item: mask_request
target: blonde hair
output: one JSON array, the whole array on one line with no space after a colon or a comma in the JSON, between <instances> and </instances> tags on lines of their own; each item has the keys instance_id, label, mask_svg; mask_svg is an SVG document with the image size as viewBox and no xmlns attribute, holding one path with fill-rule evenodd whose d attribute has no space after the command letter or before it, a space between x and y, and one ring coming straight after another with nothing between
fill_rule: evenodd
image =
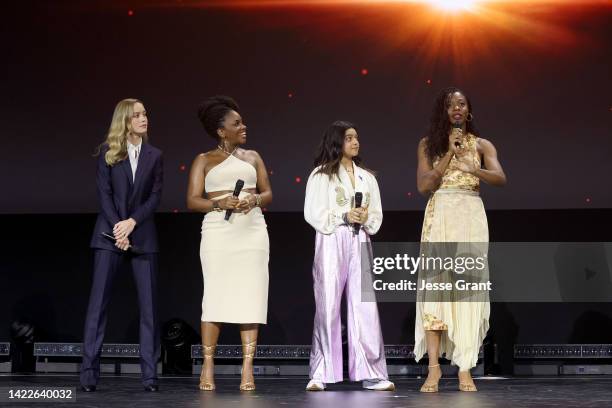
<instances>
[{"instance_id":1,"label":"blonde hair","mask_svg":"<svg viewBox=\"0 0 612 408\"><path fill-rule=\"evenodd\" d=\"M131 120L133 116L134 106L137 102L143 104L140 100L132 98L128 98L122 100L116 105L106 139L104 143L97 148L96 155L100 154L101 149L104 145L108 145L109 149L105 154L105 160L108 165L112 166L121 161L127 159L127 137L131 130ZM144 141L148 140L146 133L143 137Z\"/></svg>"}]
</instances>

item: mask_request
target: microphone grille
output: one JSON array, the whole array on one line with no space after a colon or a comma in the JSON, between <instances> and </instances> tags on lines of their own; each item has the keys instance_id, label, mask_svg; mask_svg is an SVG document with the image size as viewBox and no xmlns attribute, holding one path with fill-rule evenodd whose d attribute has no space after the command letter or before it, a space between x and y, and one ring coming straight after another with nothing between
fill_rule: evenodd
<instances>
[{"instance_id":1,"label":"microphone grille","mask_svg":"<svg viewBox=\"0 0 612 408\"><path fill-rule=\"evenodd\" d=\"M362 203L363 197L363 193L361 192L356 192L355 195L355 205L356 207L360 207Z\"/></svg>"}]
</instances>

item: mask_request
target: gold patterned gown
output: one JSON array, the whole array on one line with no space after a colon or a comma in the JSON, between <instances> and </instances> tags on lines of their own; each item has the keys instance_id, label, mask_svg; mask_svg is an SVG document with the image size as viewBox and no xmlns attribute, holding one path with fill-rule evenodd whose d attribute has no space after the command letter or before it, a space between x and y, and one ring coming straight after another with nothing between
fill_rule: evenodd
<instances>
[{"instance_id":1,"label":"gold patterned gown","mask_svg":"<svg viewBox=\"0 0 612 408\"><path fill-rule=\"evenodd\" d=\"M476 366L480 347L489 327L490 306L487 293L476 299L448 301L449 297L437 302L434 294L430 292L419 292L416 305L415 344L414 350L416 361L420 360L427 351L425 336L425 330L442 330L440 349L440 357L444 356L464 372ZM431 196L426 207L421 239L422 247L440 247L439 242L452 243L483 243L485 252L488 245L488 224L483 204L479 194L479 181L477 177L459 170L457 157L453 157L443 176L440 186ZM477 137L468 133L465 143L467 150L466 154L480 167L480 158L476 146ZM424 271L419 270L419 283L425 275ZM484 272L488 280L488 269ZM434 166L440 161L436 159Z\"/></svg>"}]
</instances>

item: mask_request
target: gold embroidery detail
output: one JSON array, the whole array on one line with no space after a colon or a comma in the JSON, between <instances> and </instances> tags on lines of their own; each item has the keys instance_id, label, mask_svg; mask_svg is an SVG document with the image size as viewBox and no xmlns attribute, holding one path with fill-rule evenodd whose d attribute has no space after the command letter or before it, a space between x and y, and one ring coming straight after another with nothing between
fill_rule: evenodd
<instances>
[{"instance_id":1,"label":"gold embroidery detail","mask_svg":"<svg viewBox=\"0 0 612 408\"><path fill-rule=\"evenodd\" d=\"M479 191L479 178L471 174L461 171L458 167L458 159L454 156L453 156L443 176L439 187L440 189L449 188L454 188L465 189L475 191ZM471 134L467 134L466 143L467 150L466 154L471 155L477 168L481 166L481 161L477 149L476 137ZM433 163L434 167L440 160L438 157Z\"/></svg>"},{"instance_id":2,"label":"gold embroidery detail","mask_svg":"<svg viewBox=\"0 0 612 408\"><path fill-rule=\"evenodd\" d=\"M422 231L421 242L429 242L433 222L435 205L435 195L431 195L430 199L428 201L425 212L423 226Z\"/></svg>"},{"instance_id":3,"label":"gold embroidery detail","mask_svg":"<svg viewBox=\"0 0 612 408\"><path fill-rule=\"evenodd\" d=\"M367 208L369 207L370 203L370 192L366 192L365 195L365 199L363 203L362 207Z\"/></svg>"},{"instance_id":4,"label":"gold embroidery detail","mask_svg":"<svg viewBox=\"0 0 612 408\"><path fill-rule=\"evenodd\" d=\"M425 330L448 330L448 328L446 324L435 316L431 314L427 313L425 313L423 317L423 325Z\"/></svg>"},{"instance_id":5,"label":"gold embroidery detail","mask_svg":"<svg viewBox=\"0 0 612 408\"><path fill-rule=\"evenodd\" d=\"M336 201L339 206L345 206L349 201L344 190L341 186L337 186L335 189L336 193Z\"/></svg>"}]
</instances>

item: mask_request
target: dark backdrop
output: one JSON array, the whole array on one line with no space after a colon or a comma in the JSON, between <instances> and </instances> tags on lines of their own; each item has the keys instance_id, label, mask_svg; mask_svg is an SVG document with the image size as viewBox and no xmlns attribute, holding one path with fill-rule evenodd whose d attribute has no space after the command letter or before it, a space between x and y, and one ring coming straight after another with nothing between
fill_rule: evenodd
<instances>
[{"instance_id":1,"label":"dark backdrop","mask_svg":"<svg viewBox=\"0 0 612 408\"><path fill-rule=\"evenodd\" d=\"M0 213L73 213L96 212L93 150L105 137L116 102L126 97L142 98L150 114L150 141L164 151L166 182L161 211L184 210L188 168L196 154L214 147L214 141L204 133L196 116L197 104L206 96L221 93L237 98L249 128L248 147L259 151L269 167L275 197L273 211L301 211L303 204L305 180L311 168L313 152L326 126L338 118L358 123L363 155L369 168L377 170L385 210L421 210L425 203L415 188L416 147L427 126L435 95L442 88L453 84L465 90L472 100L481 135L495 144L510 181L506 188L487 191L487 204L489 209L603 208L612 206L612 191L603 179L611 173L612 57L610 50L612 8L609 1L537 1L489 3L469 12L449 14L422 4L403 3L387 4L371 1L328 1L318 5L308 1L136 1L14 2L3 7L0 109L0 182L3 187Z\"/></svg>"}]
</instances>

